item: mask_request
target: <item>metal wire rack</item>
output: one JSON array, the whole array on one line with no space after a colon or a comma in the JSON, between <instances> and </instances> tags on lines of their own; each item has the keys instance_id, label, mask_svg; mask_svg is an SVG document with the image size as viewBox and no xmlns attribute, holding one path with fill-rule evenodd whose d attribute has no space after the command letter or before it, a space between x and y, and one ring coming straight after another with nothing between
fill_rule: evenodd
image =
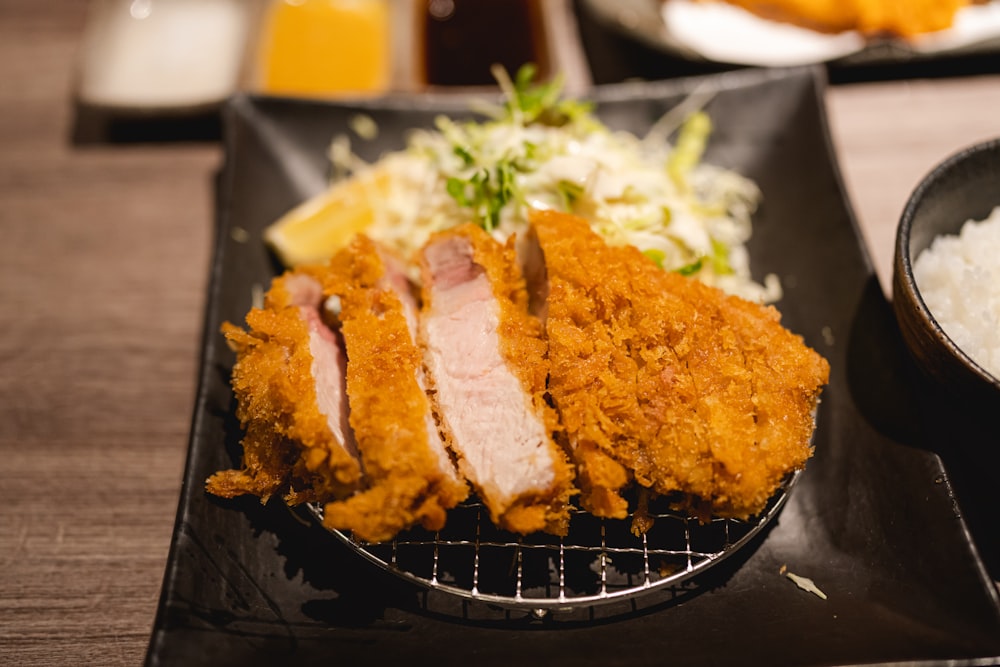
<instances>
[{"instance_id":1,"label":"metal wire rack","mask_svg":"<svg viewBox=\"0 0 1000 667\"><path fill-rule=\"evenodd\" d=\"M655 520L651 529L637 538L630 530L632 516L621 520L599 519L578 508L572 512L568 534L562 538L544 534L521 536L494 527L482 503L472 499L450 511L446 527L436 533L417 528L402 532L391 542L373 544L356 540L348 532L330 531L363 556L390 572L432 590L509 609L532 611L538 614L632 598L654 590L678 586L738 551L777 516L799 474L788 477L761 513L747 521L717 518L705 523L672 509L664 502L651 501L648 514ZM310 505L308 510L321 522L322 506Z\"/></svg>"}]
</instances>

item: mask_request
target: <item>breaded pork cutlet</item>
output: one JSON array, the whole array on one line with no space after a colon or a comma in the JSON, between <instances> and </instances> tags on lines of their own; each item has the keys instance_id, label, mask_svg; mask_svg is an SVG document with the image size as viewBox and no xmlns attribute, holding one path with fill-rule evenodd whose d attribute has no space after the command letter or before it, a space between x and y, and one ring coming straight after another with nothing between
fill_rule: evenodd
<instances>
[{"instance_id":1,"label":"breaded pork cutlet","mask_svg":"<svg viewBox=\"0 0 1000 667\"><path fill-rule=\"evenodd\" d=\"M339 322L348 357L347 385L350 407L350 418L364 470L364 489L346 500L326 504L323 521L329 528L348 529L361 539L374 542L390 539L403 529L418 523L430 530L439 530L445 525L446 511L468 496L468 488L457 472L439 434L423 384L422 355L415 342L417 309L401 264L365 236L360 236L333 258L324 280L325 293L339 301Z\"/></svg>"},{"instance_id":2,"label":"breaded pork cutlet","mask_svg":"<svg viewBox=\"0 0 1000 667\"><path fill-rule=\"evenodd\" d=\"M619 493L629 478L654 492L687 498L698 513L745 518L761 510L786 474L803 466L810 453L814 408L829 371L825 360L780 326L776 310L741 300L688 278L661 269L633 247L609 247L582 218L544 211L532 216L533 232L544 256L548 285L546 325L550 366L549 391L558 409L579 472L583 507L600 516L624 517L628 507Z\"/></svg>"},{"instance_id":3,"label":"breaded pork cutlet","mask_svg":"<svg viewBox=\"0 0 1000 667\"><path fill-rule=\"evenodd\" d=\"M290 503L331 500L345 497L358 489L362 475L355 442L348 424L348 407L344 384L345 359L337 334L323 322L320 312L324 298L319 280L307 271L288 273L275 279L264 300L263 308L253 308L246 317L247 331L226 322L222 330L237 356L231 381L237 402L236 413L245 431L242 469L222 470L207 479L207 491L224 498L253 493L266 501L272 494L284 497Z\"/></svg>"},{"instance_id":4,"label":"breaded pork cutlet","mask_svg":"<svg viewBox=\"0 0 1000 667\"><path fill-rule=\"evenodd\" d=\"M496 525L521 534L542 531L564 535L568 528L570 496L574 493L573 472L564 452L554 442L551 435L557 428L557 417L545 400L545 385L548 367L539 321L527 314L527 293L514 257L513 243L502 246L479 227L469 224L436 234L421 251L424 305L421 317L421 337L436 407L448 443L458 458L460 470L474 486Z\"/></svg>"},{"instance_id":5,"label":"breaded pork cutlet","mask_svg":"<svg viewBox=\"0 0 1000 667\"><path fill-rule=\"evenodd\" d=\"M803 444L810 440L815 427L814 408L817 402L817 382L826 383L829 375L829 363L802 343L801 338L779 325L780 315L773 307L765 307L733 297L727 297L721 302L722 317L733 326L753 381L752 394L757 435L753 450L734 448L716 454L724 466L719 476L726 481L721 484L714 502L723 516L742 516L753 513L767 502L766 490L774 486L786 473L788 466L802 467L811 451Z\"/></svg>"}]
</instances>

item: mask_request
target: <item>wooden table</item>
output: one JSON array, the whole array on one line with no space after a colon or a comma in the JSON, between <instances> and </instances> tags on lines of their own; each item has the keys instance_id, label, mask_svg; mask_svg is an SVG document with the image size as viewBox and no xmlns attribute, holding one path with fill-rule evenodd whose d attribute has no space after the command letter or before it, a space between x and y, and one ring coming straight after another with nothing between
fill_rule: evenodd
<instances>
[{"instance_id":1,"label":"wooden table","mask_svg":"<svg viewBox=\"0 0 1000 667\"><path fill-rule=\"evenodd\" d=\"M7 0L0 5L0 375L0 664L135 664L142 662L154 617L170 539L186 453L212 233L212 178L221 161L221 148L213 142L72 145L74 61L84 21L84 3ZM909 191L935 163L964 145L1000 134L1000 76L846 85L829 91L830 122L848 189L883 286L889 285L894 227Z\"/></svg>"}]
</instances>

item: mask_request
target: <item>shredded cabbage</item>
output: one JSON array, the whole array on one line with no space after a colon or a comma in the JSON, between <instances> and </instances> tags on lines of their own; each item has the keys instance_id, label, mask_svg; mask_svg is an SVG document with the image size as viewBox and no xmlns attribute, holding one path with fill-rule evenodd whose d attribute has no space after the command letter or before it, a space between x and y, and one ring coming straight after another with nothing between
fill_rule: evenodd
<instances>
[{"instance_id":1,"label":"shredded cabbage","mask_svg":"<svg viewBox=\"0 0 1000 667\"><path fill-rule=\"evenodd\" d=\"M663 127L657 127L657 136L643 140L629 133L612 131L595 117L587 104L559 98L560 82L532 86L532 71L521 70L514 81L497 72L508 101L483 121L459 122L440 116L434 129L413 132L405 149L385 156L374 166L390 176L389 195L374 203L374 222L366 233L408 255L423 245L431 233L472 219L501 241L525 229L530 209L554 209L581 215L612 245L632 244L663 269L679 272L751 300L769 302L781 298L777 278L769 275L762 285L752 281L745 244L751 234L751 217L762 195L754 182L734 172L704 163L701 159L711 132L711 120L702 110L689 113L679 128L674 145L662 139ZM345 157L342 147L330 155L340 157L340 166L357 170L356 156Z\"/></svg>"}]
</instances>

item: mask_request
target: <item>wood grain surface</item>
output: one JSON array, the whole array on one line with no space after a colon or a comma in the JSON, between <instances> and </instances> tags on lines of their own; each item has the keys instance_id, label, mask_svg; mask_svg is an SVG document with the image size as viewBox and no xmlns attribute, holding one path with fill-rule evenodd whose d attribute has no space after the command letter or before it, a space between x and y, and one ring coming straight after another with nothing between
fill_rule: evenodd
<instances>
[{"instance_id":1,"label":"wood grain surface","mask_svg":"<svg viewBox=\"0 0 1000 667\"><path fill-rule=\"evenodd\" d=\"M203 306L212 238L213 176L222 158L219 144L207 140L74 144L78 121L72 97L74 70L86 13L85 3L2 0L0 4L0 369L0 665L136 665L142 662L153 622L179 494L194 395ZM844 85L829 91L830 120L846 183L883 285L888 285L895 225L909 190L935 163L964 145L1000 134L1000 78L990 75L967 78Z\"/></svg>"}]
</instances>

